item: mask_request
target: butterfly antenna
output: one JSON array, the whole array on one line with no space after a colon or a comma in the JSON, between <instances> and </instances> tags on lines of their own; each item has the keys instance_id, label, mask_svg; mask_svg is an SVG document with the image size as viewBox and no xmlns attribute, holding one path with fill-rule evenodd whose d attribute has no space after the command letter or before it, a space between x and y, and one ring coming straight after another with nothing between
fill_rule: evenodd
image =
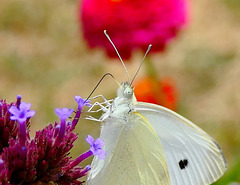
<instances>
[{"instance_id":1,"label":"butterfly antenna","mask_svg":"<svg viewBox=\"0 0 240 185\"><path fill-rule=\"evenodd\" d=\"M95 87L85 101L86 102L91 96L95 91L105 77L109 75L110 76L116 81L114 77L111 73L107 73L105 74L104 74Z\"/></svg>"},{"instance_id":2,"label":"butterfly antenna","mask_svg":"<svg viewBox=\"0 0 240 185\"><path fill-rule=\"evenodd\" d=\"M137 71L134 76L130 84L131 86L136 77L141 68L142 65L146 57L152 46L152 45L151 43L148 47L147 51L146 51L144 56Z\"/></svg>"},{"instance_id":3,"label":"butterfly antenna","mask_svg":"<svg viewBox=\"0 0 240 185\"><path fill-rule=\"evenodd\" d=\"M106 30L104 30L104 33L105 35L108 39L112 45L116 52L125 70L128 80L129 83L130 81L130 79L129 74L125 65L117 49L111 39L109 35L108 35Z\"/></svg>"}]
</instances>

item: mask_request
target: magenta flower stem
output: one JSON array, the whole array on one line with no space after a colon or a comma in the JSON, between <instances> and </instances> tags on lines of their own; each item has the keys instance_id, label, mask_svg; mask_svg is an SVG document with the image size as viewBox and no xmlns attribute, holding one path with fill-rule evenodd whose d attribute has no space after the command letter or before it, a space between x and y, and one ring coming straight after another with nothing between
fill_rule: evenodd
<instances>
[{"instance_id":1,"label":"magenta flower stem","mask_svg":"<svg viewBox=\"0 0 240 185\"><path fill-rule=\"evenodd\" d=\"M21 101L22 98L21 95L19 95L17 96L17 100L16 104L17 108L19 108Z\"/></svg>"},{"instance_id":2,"label":"magenta flower stem","mask_svg":"<svg viewBox=\"0 0 240 185\"><path fill-rule=\"evenodd\" d=\"M20 140L20 144L21 146L25 146L26 136L26 126L25 122L21 122L20 124L19 122L20 132L20 137L19 135Z\"/></svg>"},{"instance_id":3,"label":"magenta flower stem","mask_svg":"<svg viewBox=\"0 0 240 185\"><path fill-rule=\"evenodd\" d=\"M59 124L55 126L54 137L58 137L56 136L60 133L59 132L61 126Z\"/></svg>"},{"instance_id":4,"label":"magenta flower stem","mask_svg":"<svg viewBox=\"0 0 240 185\"><path fill-rule=\"evenodd\" d=\"M71 126L72 130L73 130L77 124L79 120L81 113L82 109L83 108L79 106L74 118L72 122L72 128Z\"/></svg>"},{"instance_id":5,"label":"magenta flower stem","mask_svg":"<svg viewBox=\"0 0 240 185\"><path fill-rule=\"evenodd\" d=\"M55 142L55 146L59 145L61 142L64 136L64 135L66 128L66 121L65 120L61 120L61 124L59 132L57 138Z\"/></svg>"},{"instance_id":6,"label":"magenta flower stem","mask_svg":"<svg viewBox=\"0 0 240 185\"><path fill-rule=\"evenodd\" d=\"M20 153L19 158L23 161L25 161L27 156L27 148L24 146L22 146L20 150L21 150Z\"/></svg>"},{"instance_id":7,"label":"magenta flower stem","mask_svg":"<svg viewBox=\"0 0 240 185\"><path fill-rule=\"evenodd\" d=\"M86 152L80 155L80 156L73 160L71 164L71 168L75 167L76 166L84 160L93 155L93 152L90 150Z\"/></svg>"},{"instance_id":8,"label":"magenta flower stem","mask_svg":"<svg viewBox=\"0 0 240 185\"><path fill-rule=\"evenodd\" d=\"M3 105L0 101L0 116L2 116L2 110L3 112L2 107Z\"/></svg>"}]
</instances>

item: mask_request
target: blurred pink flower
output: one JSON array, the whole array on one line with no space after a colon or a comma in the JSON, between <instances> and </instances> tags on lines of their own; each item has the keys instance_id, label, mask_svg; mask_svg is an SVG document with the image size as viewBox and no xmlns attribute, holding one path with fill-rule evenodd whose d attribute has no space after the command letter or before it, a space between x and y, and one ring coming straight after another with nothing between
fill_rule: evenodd
<instances>
[{"instance_id":1,"label":"blurred pink flower","mask_svg":"<svg viewBox=\"0 0 240 185\"><path fill-rule=\"evenodd\" d=\"M111 38L119 51L122 58L127 59L131 57L133 50L138 49L142 50L145 52L149 44L153 45L151 52L162 51L166 45L183 27L187 20L187 4L186 0L82 0L80 5L81 7L80 16L82 23L83 34L90 48L99 47L104 48L108 56L113 57L117 57L117 56L111 45L102 32L106 29Z\"/></svg>"}]
</instances>

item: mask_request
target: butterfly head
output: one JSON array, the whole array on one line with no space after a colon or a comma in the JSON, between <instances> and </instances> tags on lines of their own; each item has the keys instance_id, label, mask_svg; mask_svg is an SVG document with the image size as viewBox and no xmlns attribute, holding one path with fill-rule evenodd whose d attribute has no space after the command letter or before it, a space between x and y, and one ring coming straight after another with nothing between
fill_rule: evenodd
<instances>
[{"instance_id":1,"label":"butterfly head","mask_svg":"<svg viewBox=\"0 0 240 185\"><path fill-rule=\"evenodd\" d=\"M118 90L118 97L127 99L131 99L133 95L134 91L133 93L133 88L131 86L128 82L123 82L125 83L122 83Z\"/></svg>"}]
</instances>

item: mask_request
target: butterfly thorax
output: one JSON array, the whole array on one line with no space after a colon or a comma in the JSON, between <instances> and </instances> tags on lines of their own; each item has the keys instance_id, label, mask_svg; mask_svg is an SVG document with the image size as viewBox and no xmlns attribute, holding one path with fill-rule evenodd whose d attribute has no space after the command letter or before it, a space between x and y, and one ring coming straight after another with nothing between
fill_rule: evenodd
<instances>
[{"instance_id":1,"label":"butterfly thorax","mask_svg":"<svg viewBox=\"0 0 240 185\"><path fill-rule=\"evenodd\" d=\"M134 94L133 89L129 83L125 82L126 83L122 83L117 92L117 96L112 103L106 112L102 116L102 121L106 121L109 119L115 119L122 120L126 121L127 115L134 110L133 105L137 102Z\"/></svg>"}]
</instances>

